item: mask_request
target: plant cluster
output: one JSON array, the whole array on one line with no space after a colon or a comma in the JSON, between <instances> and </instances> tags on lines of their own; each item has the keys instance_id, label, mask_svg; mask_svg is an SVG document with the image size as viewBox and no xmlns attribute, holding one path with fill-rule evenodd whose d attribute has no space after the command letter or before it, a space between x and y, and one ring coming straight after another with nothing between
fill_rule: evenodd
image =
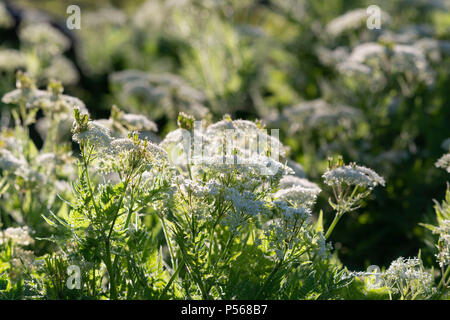
<instances>
[{"instance_id":1,"label":"plant cluster","mask_svg":"<svg viewBox=\"0 0 450 320\"><path fill-rule=\"evenodd\" d=\"M439 251L436 257L442 273L439 277L425 268L420 257L395 260L388 269L376 275L380 280L374 285L364 279L372 275L352 273L339 262L328 239L343 215L361 207L375 188L386 184L385 180L371 169L352 163L346 165L342 157L328 159L328 169L323 174L324 184L330 187L334 196L328 200L335 213L334 221L325 230L322 211L317 208L316 200L322 189L290 168L285 146L259 122L232 119L227 115L220 122L196 121L194 117L179 113L178 127L157 144L151 137L157 125L144 116L126 113L113 106L110 119L93 120L81 100L64 94L61 83L50 81L47 90L39 90L27 74L18 72L17 88L3 96L3 102L13 104L14 127L2 129L0 160L2 176L2 226L6 227L0 234L1 298L50 299L330 299L361 298L421 299L443 297L448 294L449 271L448 201L436 206L439 226L426 226L440 236L435 245ZM38 150L28 135L33 121L40 110L50 127L45 136L43 150ZM68 147L69 137L53 130L64 128L63 123L71 120L70 136L78 146L79 154L75 157Z\"/></svg>"}]
</instances>

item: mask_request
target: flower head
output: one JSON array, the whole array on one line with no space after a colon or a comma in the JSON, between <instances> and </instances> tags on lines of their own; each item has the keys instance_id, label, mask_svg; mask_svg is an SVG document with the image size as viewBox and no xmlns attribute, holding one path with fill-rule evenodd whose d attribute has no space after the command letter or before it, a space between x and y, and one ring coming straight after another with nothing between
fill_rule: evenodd
<instances>
[{"instance_id":1,"label":"flower head","mask_svg":"<svg viewBox=\"0 0 450 320\"><path fill-rule=\"evenodd\" d=\"M333 186L342 184L358 186L365 187L371 189L378 185L385 185L384 179L371 169L362 166L358 166L353 164L353 165L340 166L330 170L326 171L323 175L326 184Z\"/></svg>"},{"instance_id":2,"label":"flower head","mask_svg":"<svg viewBox=\"0 0 450 320\"><path fill-rule=\"evenodd\" d=\"M448 153L444 155L435 163L436 167L444 169L448 172L450 173L450 153Z\"/></svg>"}]
</instances>

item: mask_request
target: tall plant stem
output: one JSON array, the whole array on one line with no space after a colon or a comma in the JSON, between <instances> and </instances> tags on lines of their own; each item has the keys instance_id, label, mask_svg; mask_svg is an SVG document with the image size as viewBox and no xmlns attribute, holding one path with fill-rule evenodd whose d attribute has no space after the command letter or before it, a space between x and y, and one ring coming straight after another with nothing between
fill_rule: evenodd
<instances>
[{"instance_id":1,"label":"tall plant stem","mask_svg":"<svg viewBox=\"0 0 450 320\"><path fill-rule=\"evenodd\" d=\"M448 266L445 273L444 273L440 282L438 286L439 291L443 286L446 285L446 279L450 274L450 266Z\"/></svg>"},{"instance_id":2,"label":"tall plant stem","mask_svg":"<svg viewBox=\"0 0 450 320\"><path fill-rule=\"evenodd\" d=\"M174 251L172 246L165 221L163 217L160 217L162 227L166 242L168 247L171 260L172 266L174 269L176 268L175 263Z\"/></svg>"},{"instance_id":3,"label":"tall plant stem","mask_svg":"<svg viewBox=\"0 0 450 320\"><path fill-rule=\"evenodd\" d=\"M335 216L325 235L325 238L328 239L338 222L340 218L341 218L343 214L338 211Z\"/></svg>"},{"instance_id":4,"label":"tall plant stem","mask_svg":"<svg viewBox=\"0 0 450 320\"><path fill-rule=\"evenodd\" d=\"M184 262L182 261L178 266L174 273L173 274L163 290L164 291L160 294L159 299L162 299L172 284L172 283L175 279L183 266L184 266Z\"/></svg>"}]
</instances>

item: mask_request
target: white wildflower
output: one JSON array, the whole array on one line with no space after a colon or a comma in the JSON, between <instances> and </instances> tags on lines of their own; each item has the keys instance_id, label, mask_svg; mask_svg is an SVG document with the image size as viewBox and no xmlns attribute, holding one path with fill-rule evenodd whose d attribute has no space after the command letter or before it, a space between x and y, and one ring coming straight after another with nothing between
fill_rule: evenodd
<instances>
[{"instance_id":1,"label":"white wildflower","mask_svg":"<svg viewBox=\"0 0 450 320\"><path fill-rule=\"evenodd\" d=\"M317 184L314 183L304 178L300 178L296 176L292 175L284 175L280 181L280 188L285 189L283 188L288 188L294 186L300 186L305 188L316 189L320 189Z\"/></svg>"},{"instance_id":2,"label":"white wildflower","mask_svg":"<svg viewBox=\"0 0 450 320\"><path fill-rule=\"evenodd\" d=\"M313 206L316 200L317 196L321 191L321 189L317 187L306 187L299 185L296 185L277 191L274 195L275 198L286 201L292 204L296 207L300 207L301 206L305 207L309 207Z\"/></svg>"},{"instance_id":3,"label":"white wildflower","mask_svg":"<svg viewBox=\"0 0 450 320\"><path fill-rule=\"evenodd\" d=\"M385 54L385 47L378 43L372 42L368 42L359 45L354 48L349 58L350 61L360 63L365 63L372 59L378 59L382 58Z\"/></svg>"},{"instance_id":4,"label":"white wildflower","mask_svg":"<svg viewBox=\"0 0 450 320\"><path fill-rule=\"evenodd\" d=\"M15 173L22 172L28 172L28 163L24 160L26 159L20 159L14 156L13 153L6 149L0 149L0 169Z\"/></svg>"},{"instance_id":5,"label":"white wildflower","mask_svg":"<svg viewBox=\"0 0 450 320\"><path fill-rule=\"evenodd\" d=\"M417 258L411 258L405 259L401 257L393 261L390 266L382 276L386 286L390 287L394 293L399 293L404 295L403 288L407 288L413 295L420 294L428 294L432 292L433 280L433 276L423 269L423 265L421 260Z\"/></svg>"},{"instance_id":6,"label":"white wildflower","mask_svg":"<svg viewBox=\"0 0 450 320\"><path fill-rule=\"evenodd\" d=\"M128 126L130 130L137 130L142 131L140 130L149 131L157 131L157 125L146 117L142 115L138 114L124 114L120 116L119 120L124 123Z\"/></svg>"},{"instance_id":7,"label":"white wildflower","mask_svg":"<svg viewBox=\"0 0 450 320\"><path fill-rule=\"evenodd\" d=\"M378 185L385 185L384 179L371 169L362 166L352 165L347 165L335 168L331 170L327 170L323 175L326 184L332 186L336 186L342 184L359 186L364 187L371 189Z\"/></svg>"},{"instance_id":8,"label":"white wildflower","mask_svg":"<svg viewBox=\"0 0 450 320\"><path fill-rule=\"evenodd\" d=\"M366 9L358 9L352 10L334 19L327 24L326 29L328 33L334 36L338 35L344 32L349 30L353 30L364 26L367 19Z\"/></svg>"},{"instance_id":9,"label":"white wildflower","mask_svg":"<svg viewBox=\"0 0 450 320\"><path fill-rule=\"evenodd\" d=\"M34 243L34 239L30 236L29 232L30 232L29 228L26 226L24 227L10 227L3 231L0 231L0 244L2 244L10 240L14 243L18 245L25 246L27 246Z\"/></svg>"},{"instance_id":10,"label":"white wildflower","mask_svg":"<svg viewBox=\"0 0 450 320\"><path fill-rule=\"evenodd\" d=\"M263 208L264 202L259 200L255 199L255 194L246 190L240 191L233 187L227 189L227 193L225 196L225 200L231 200L236 210L242 213L254 216L260 214L264 210Z\"/></svg>"},{"instance_id":11,"label":"white wildflower","mask_svg":"<svg viewBox=\"0 0 450 320\"><path fill-rule=\"evenodd\" d=\"M330 35L335 36L339 35L345 32L355 30L366 26L366 22L369 16L366 8L360 8L349 11L342 15L334 19L327 24L326 29ZM390 19L389 15L385 12L381 10L381 24L387 24Z\"/></svg>"},{"instance_id":12,"label":"white wildflower","mask_svg":"<svg viewBox=\"0 0 450 320\"><path fill-rule=\"evenodd\" d=\"M0 50L0 70L9 71L7 72L12 72L20 68L24 68L26 65L26 59L24 55L19 51L14 49L2 49L4 50ZM0 4L0 9L1 7L1 2Z\"/></svg>"},{"instance_id":13,"label":"white wildflower","mask_svg":"<svg viewBox=\"0 0 450 320\"><path fill-rule=\"evenodd\" d=\"M436 167L444 169L448 172L450 173L450 153L446 153L448 154L444 154L435 164Z\"/></svg>"},{"instance_id":14,"label":"white wildflower","mask_svg":"<svg viewBox=\"0 0 450 320\"><path fill-rule=\"evenodd\" d=\"M276 136L267 133L267 130L261 129L253 122L245 120L233 120L225 119L209 126L208 127L204 134L210 141L210 148L217 151L214 152L224 152L223 148L227 148L232 149L236 148L245 149L249 152L257 152L264 155L268 153L280 155L282 157L286 156L286 152L285 148Z\"/></svg>"},{"instance_id":15,"label":"white wildflower","mask_svg":"<svg viewBox=\"0 0 450 320\"><path fill-rule=\"evenodd\" d=\"M111 141L110 145L111 149L110 148L109 153L113 154L117 154L125 152L129 152L133 150L137 150L139 148L138 147L131 139L127 138L119 138Z\"/></svg>"},{"instance_id":16,"label":"white wildflower","mask_svg":"<svg viewBox=\"0 0 450 320\"><path fill-rule=\"evenodd\" d=\"M79 143L84 142L88 142L98 148L107 148L110 144L112 140L109 129L99 123L95 121L89 121L86 129L81 129L75 124L73 140Z\"/></svg>"},{"instance_id":17,"label":"white wildflower","mask_svg":"<svg viewBox=\"0 0 450 320\"><path fill-rule=\"evenodd\" d=\"M54 163L57 159L57 155L53 153L41 153L36 157L35 161L38 166L46 166L50 163Z\"/></svg>"},{"instance_id":18,"label":"white wildflower","mask_svg":"<svg viewBox=\"0 0 450 320\"><path fill-rule=\"evenodd\" d=\"M326 125L338 125L348 127L356 120L362 118L362 113L358 110L352 107L344 105L332 105L322 99L314 99L316 100L307 101L294 105L283 110L283 116L288 120L290 127L289 129L292 134L305 128L314 128Z\"/></svg>"},{"instance_id":19,"label":"white wildflower","mask_svg":"<svg viewBox=\"0 0 450 320\"><path fill-rule=\"evenodd\" d=\"M273 202L280 210L282 218L285 220L294 222L300 220L306 221L310 219L311 217L311 211L310 209L303 206L294 207L290 205L289 204L289 203L283 200L278 200Z\"/></svg>"},{"instance_id":20,"label":"white wildflower","mask_svg":"<svg viewBox=\"0 0 450 320\"><path fill-rule=\"evenodd\" d=\"M60 55L53 58L50 63L48 67L43 70L42 75L45 79L56 79L67 85L77 83L79 79L79 74L73 62L64 56Z\"/></svg>"},{"instance_id":21,"label":"white wildflower","mask_svg":"<svg viewBox=\"0 0 450 320\"><path fill-rule=\"evenodd\" d=\"M38 52L41 53L51 55L56 55L60 54L68 49L70 45L70 42L66 36L60 31L49 24L45 23L34 23L26 26L21 29L19 37L26 45L37 48Z\"/></svg>"}]
</instances>

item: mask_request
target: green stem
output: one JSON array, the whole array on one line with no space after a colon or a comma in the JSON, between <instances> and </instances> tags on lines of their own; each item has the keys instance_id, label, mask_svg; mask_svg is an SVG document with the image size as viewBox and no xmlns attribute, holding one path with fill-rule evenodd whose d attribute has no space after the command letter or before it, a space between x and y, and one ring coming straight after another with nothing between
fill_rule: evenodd
<instances>
[{"instance_id":1,"label":"green stem","mask_svg":"<svg viewBox=\"0 0 450 320\"><path fill-rule=\"evenodd\" d=\"M183 248L179 248L183 256L183 261L179 264L185 263L187 268L188 272L201 291L202 297L205 301L209 299L209 295L208 293L205 289L200 275L196 274L195 270L190 265L187 258Z\"/></svg>"},{"instance_id":2,"label":"green stem","mask_svg":"<svg viewBox=\"0 0 450 320\"><path fill-rule=\"evenodd\" d=\"M106 255L106 257L104 261L108 272L110 284L110 299L112 300L116 300L117 298L117 292L115 280L112 265L111 255L110 250L110 244L108 239L107 239L105 247Z\"/></svg>"},{"instance_id":3,"label":"green stem","mask_svg":"<svg viewBox=\"0 0 450 320\"><path fill-rule=\"evenodd\" d=\"M178 266L176 270L171 277L169 281L166 285L163 291L160 295L158 299L162 299L166 293L167 291L170 287L172 283L175 279L183 266L184 266L184 262L182 261Z\"/></svg>"},{"instance_id":4,"label":"green stem","mask_svg":"<svg viewBox=\"0 0 450 320\"><path fill-rule=\"evenodd\" d=\"M95 211L98 217L100 214L97 206L95 201L94 194L92 186L88 169L88 160L86 160L85 148L84 144L81 149L83 150L82 152L82 156L84 167L84 171L90 194L94 208Z\"/></svg>"},{"instance_id":5,"label":"green stem","mask_svg":"<svg viewBox=\"0 0 450 320\"><path fill-rule=\"evenodd\" d=\"M446 279L450 274L450 265L449 265L446 270L446 271L442 277L442 278L438 286L438 290L442 289L442 288L446 283Z\"/></svg>"},{"instance_id":6,"label":"green stem","mask_svg":"<svg viewBox=\"0 0 450 320\"><path fill-rule=\"evenodd\" d=\"M120 209L122 205L130 179L130 176L126 179L124 189L119 200L119 202L118 207L112 222L107 238L109 241L112 234L114 226L119 214Z\"/></svg>"},{"instance_id":7,"label":"green stem","mask_svg":"<svg viewBox=\"0 0 450 320\"><path fill-rule=\"evenodd\" d=\"M343 214L342 214L338 211L334 218L334 220L332 222L325 235L325 239L328 239L338 222L340 218L341 218Z\"/></svg>"},{"instance_id":8,"label":"green stem","mask_svg":"<svg viewBox=\"0 0 450 320\"><path fill-rule=\"evenodd\" d=\"M134 202L134 198L135 192L132 190L134 189L132 185L131 199L130 204L128 211L128 215L124 226L124 230L127 230L130 222L133 211ZM141 174L137 183L139 185L140 185L142 176Z\"/></svg>"},{"instance_id":9,"label":"green stem","mask_svg":"<svg viewBox=\"0 0 450 320\"><path fill-rule=\"evenodd\" d=\"M175 268L176 268L175 264L174 251L172 247L167 229L167 227L164 218L160 217L161 222L166 242L168 246L169 252L171 259L172 267Z\"/></svg>"}]
</instances>

